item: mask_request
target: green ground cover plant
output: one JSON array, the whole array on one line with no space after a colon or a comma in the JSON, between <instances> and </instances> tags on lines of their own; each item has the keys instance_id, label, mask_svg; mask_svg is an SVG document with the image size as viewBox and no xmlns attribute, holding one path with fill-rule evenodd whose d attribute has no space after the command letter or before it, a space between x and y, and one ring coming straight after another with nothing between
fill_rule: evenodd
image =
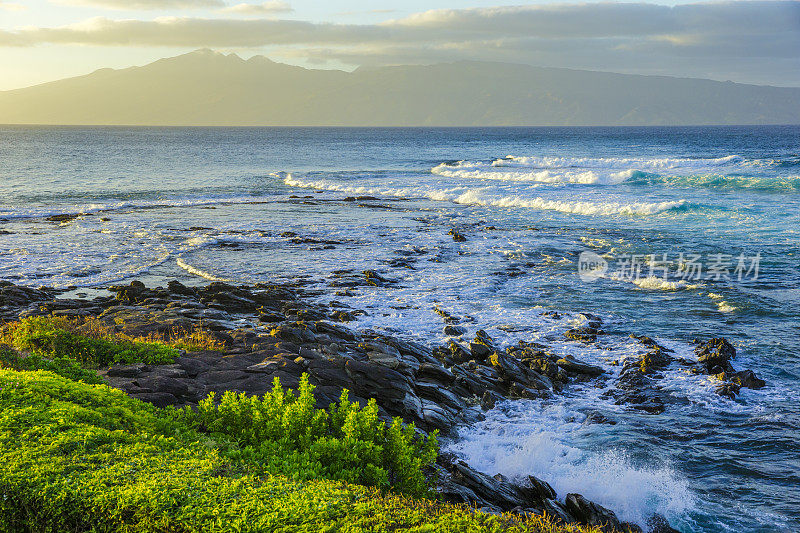
<instances>
[{"instance_id":1,"label":"green ground cover plant","mask_svg":"<svg viewBox=\"0 0 800 533\"><path fill-rule=\"evenodd\" d=\"M277 391L258 400L230 396L226 403L208 402L194 418L183 411L156 408L107 386L73 381L50 372L1 369L0 374L0 520L0 530L12 532L113 531L138 532L397 531L525 531L557 533L592 529L556 525L543 517L493 516L458 506L403 494L404 486L398 483L390 490L322 477L311 479L311 471L299 476L291 475L299 463L290 460L282 473L274 461L259 468L243 450L259 438L285 440L289 450L323 438L350 438L375 445L396 439L395 446L425 445L417 439L374 433L372 408L359 409L348 402L328 411L308 410L302 390L291 400L276 401ZM273 408L281 411L281 420L246 429L243 422ZM348 476L363 476L346 456L338 458ZM300 431L300 420L311 421L314 431ZM373 457L379 460L394 452L383 451ZM374 479L383 484L385 478L378 474ZM394 471L392 465L384 465L387 473ZM400 453L394 465L403 464ZM315 469L313 475L330 473Z\"/></svg>"}]
</instances>

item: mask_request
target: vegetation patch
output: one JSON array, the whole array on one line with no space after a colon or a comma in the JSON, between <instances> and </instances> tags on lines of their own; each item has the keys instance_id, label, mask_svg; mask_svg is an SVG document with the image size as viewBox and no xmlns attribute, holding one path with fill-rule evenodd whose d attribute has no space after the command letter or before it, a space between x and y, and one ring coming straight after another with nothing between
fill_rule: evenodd
<instances>
[{"instance_id":1,"label":"vegetation patch","mask_svg":"<svg viewBox=\"0 0 800 533\"><path fill-rule=\"evenodd\" d=\"M128 364L138 362L149 364L171 364L179 354L178 349L162 343L137 341L116 336L106 329L100 329L103 324L98 321L88 322L62 317L30 317L3 327L3 340L18 351L49 358L61 357L69 359L87 366L102 367L120 363Z\"/></svg>"},{"instance_id":2,"label":"vegetation patch","mask_svg":"<svg viewBox=\"0 0 800 533\"><path fill-rule=\"evenodd\" d=\"M0 370L0 523L1 531L253 532L280 531L488 531L535 532L598 531L574 526L560 526L538 516L487 515L470 509L347 482L309 476L334 472L329 465L303 473L294 458L282 466L275 459L260 467L253 454L275 457L273 452L262 452L253 445L263 438L277 449L300 451L327 439L359 443L377 460L386 460L390 444L410 447L384 465L392 490L407 490L393 478L406 453L432 449L431 442L376 432L372 407L361 409L343 401L327 411L307 409L308 384L291 401L277 392L257 400L230 395L217 405L211 400L194 416L185 411L158 409L106 386L76 382L49 372ZM346 477L364 476L347 456L344 446L322 446L308 458L332 457ZM385 478L373 471L374 478L382 482ZM305 422L315 429L301 431Z\"/></svg>"},{"instance_id":3,"label":"vegetation patch","mask_svg":"<svg viewBox=\"0 0 800 533\"><path fill-rule=\"evenodd\" d=\"M46 358L36 354L21 356L12 348L0 345L0 368L31 371L36 370L46 370L71 380L94 384L103 382L95 371L83 367L71 359L61 356L55 356L51 358Z\"/></svg>"},{"instance_id":4,"label":"vegetation patch","mask_svg":"<svg viewBox=\"0 0 800 533\"><path fill-rule=\"evenodd\" d=\"M322 478L339 480L393 490L415 496L429 496L427 482L422 471L436 460L438 448L435 431L429 438L418 435L413 424L407 425L398 417L389 425L378 417L378 406L373 398L362 410L357 403L350 402L345 389L338 403L332 404L327 411L315 408L314 386L309 384L307 375L303 373L297 394L283 389L276 376L272 392L261 398L240 393L226 392L217 404L214 394L199 403L197 412L187 408L182 413L189 425L210 432L213 437L223 436L235 442L236 448L228 455L236 460L286 474L297 480Z\"/></svg>"}]
</instances>

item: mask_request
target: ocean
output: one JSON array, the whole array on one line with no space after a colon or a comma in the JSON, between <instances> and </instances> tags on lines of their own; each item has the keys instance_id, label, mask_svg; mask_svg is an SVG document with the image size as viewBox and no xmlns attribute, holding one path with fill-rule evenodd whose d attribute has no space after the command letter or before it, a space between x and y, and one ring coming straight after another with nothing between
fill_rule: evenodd
<instances>
[{"instance_id":1,"label":"ocean","mask_svg":"<svg viewBox=\"0 0 800 533\"><path fill-rule=\"evenodd\" d=\"M460 429L457 438L443 444L481 471L513 477L532 474L551 483L560 496L575 491L614 510L623 520L643 522L652 512L662 513L680 531L797 531L800 524L800 127L412 129L17 127L0 127L0 279L31 286L56 286L87 294L134 279L163 286L169 278L197 284L215 280L249 283L303 278L327 302L335 300L367 312L351 325L403 335L433 346L447 342L438 308L458 316L470 333L483 328L501 345L533 340L606 369L609 379L573 384L551 399L510 401L499 405L481 423ZM692 374L676 363L661 372L656 385L669 399L662 414L649 414L616 404L605 395L624 360L642 347L629 333L648 335L690 361L695 357L691 340L724 336L737 347L736 369L753 369L768 385L760 390L744 389L734 400L717 395L715 378ZM338 270L375 270L396 285L341 291L330 286ZM605 332L594 345L571 341L562 334L584 320L580 312L601 316ZM616 424L588 424L597 411ZM71 221L47 217L82 214Z\"/></svg>"}]
</instances>

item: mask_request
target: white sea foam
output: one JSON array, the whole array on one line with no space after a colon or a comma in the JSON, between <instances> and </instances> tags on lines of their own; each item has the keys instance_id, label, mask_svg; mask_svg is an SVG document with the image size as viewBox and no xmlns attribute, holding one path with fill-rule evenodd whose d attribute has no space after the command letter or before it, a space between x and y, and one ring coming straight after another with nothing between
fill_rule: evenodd
<instances>
[{"instance_id":1,"label":"white sea foam","mask_svg":"<svg viewBox=\"0 0 800 533\"><path fill-rule=\"evenodd\" d=\"M614 184L623 182L631 176L631 172L625 171L603 175L591 170L566 170L556 171L545 169L523 171L517 170L499 170L492 164L479 164L463 162L455 165L441 164L433 168L431 172L437 175L454 178L528 182L536 182L552 184Z\"/></svg>"},{"instance_id":2,"label":"white sea foam","mask_svg":"<svg viewBox=\"0 0 800 533\"><path fill-rule=\"evenodd\" d=\"M655 276L646 276L648 277L638 278L631 280L632 283L643 289L653 290L674 291L682 289L693 289L698 288L702 285L696 284L691 284L684 280L671 281Z\"/></svg>"},{"instance_id":3,"label":"white sea foam","mask_svg":"<svg viewBox=\"0 0 800 533\"><path fill-rule=\"evenodd\" d=\"M486 420L460 431L458 440L448 446L447 450L456 453L477 469L489 475L501 473L513 479L533 475L550 483L562 499L569 492L581 493L589 499L614 510L621 519L644 524L647 518L654 513L674 516L685 512L695 505L687 481L681 478L667 466L657 467L642 467L637 465L622 450L606 449L594 451L578 444L594 429L580 426L584 416L567 408L564 404L546 405L530 402L518 401L503 405L487 414Z\"/></svg>"},{"instance_id":4,"label":"white sea foam","mask_svg":"<svg viewBox=\"0 0 800 533\"><path fill-rule=\"evenodd\" d=\"M670 184L684 187L688 186L781 189L800 189L800 178L793 176L778 178L771 173L767 176L761 173L779 163L772 160L755 160L733 155L716 158L653 158L635 157L605 158L508 155L504 158L486 161L463 161L441 163L431 169L431 174L464 180L494 180L504 182L525 182L552 185L590 184L595 185L617 185L628 181Z\"/></svg>"},{"instance_id":5,"label":"white sea foam","mask_svg":"<svg viewBox=\"0 0 800 533\"><path fill-rule=\"evenodd\" d=\"M76 203L71 205L61 207L55 206L43 206L5 207L0 213L0 218L12 220L20 220L36 218L44 218L56 215L69 214L94 215L119 211L139 209L198 207L223 204L245 204L273 200L275 196L207 196L203 197L195 197L167 199L120 201L111 200L104 202L85 203L81 204Z\"/></svg>"},{"instance_id":6,"label":"white sea foam","mask_svg":"<svg viewBox=\"0 0 800 533\"><path fill-rule=\"evenodd\" d=\"M177 258L176 264L183 269L191 274L198 276L210 281L230 282L234 280L232 280L220 277L199 268L193 266L187 263L181 258Z\"/></svg>"},{"instance_id":7,"label":"white sea foam","mask_svg":"<svg viewBox=\"0 0 800 533\"><path fill-rule=\"evenodd\" d=\"M519 195L507 195L497 194L497 190L492 188L473 188L465 187L435 188L432 184L415 187L393 187L389 186L377 187L345 184L323 179L312 180L299 178L288 173L284 178L285 184L289 186L359 194L366 194L408 198L426 198L436 201L449 201L457 204L500 207L516 207L557 211L565 213L587 215L619 215L638 216L653 215L677 209L688 205L685 200L680 200L657 202L601 202L548 199L541 197L527 197Z\"/></svg>"}]
</instances>

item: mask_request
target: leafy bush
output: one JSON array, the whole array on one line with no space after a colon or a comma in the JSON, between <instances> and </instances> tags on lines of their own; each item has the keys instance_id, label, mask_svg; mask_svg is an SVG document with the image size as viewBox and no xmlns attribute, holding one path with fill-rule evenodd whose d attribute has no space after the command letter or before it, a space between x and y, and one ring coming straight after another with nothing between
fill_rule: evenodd
<instances>
[{"instance_id":1,"label":"leafy bush","mask_svg":"<svg viewBox=\"0 0 800 533\"><path fill-rule=\"evenodd\" d=\"M474 512L471 508L382 492L378 489L329 480L294 481L284 476L252 473L250 465L238 463L219 449L234 445L220 436L212 438L187 425L181 414L157 409L107 386L78 383L47 372L21 372L0 369L0 498L0 531L13 533L27 531L48 532L81 531L169 532L380 531L399 530L441 532L503 531L543 533L600 532L594 529L555 525L542 517L497 516Z\"/></svg>"},{"instance_id":2,"label":"leafy bush","mask_svg":"<svg viewBox=\"0 0 800 533\"><path fill-rule=\"evenodd\" d=\"M379 418L377 403L372 399L363 409L350 400L345 390L338 403L331 404L328 411L315 408L314 388L303 374L297 394L282 389L279 379L275 377L273 391L262 398L227 391L217 404L214 394L200 402L196 412L186 408L184 415L191 425L235 441L239 447L231 452L237 460L264 465L270 472L279 472L300 480L322 478L339 480L393 490L416 496L424 496L429 492L423 469L435 461L438 449L435 433L426 438L417 435L413 424L405 426L399 417L388 426Z\"/></svg>"},{"instance_id":3,"label":"leafy bush","mask_svg":"<svg viewBox=\"0 0 800 533\"><path fill-rule=\"evenodd\" d=\"M61 317L31 317L5 326L3 338L17 350L48 358L65 358L87 365L100 367L118 363L128 363L140 362L150 364L171 364L179 354L177 349L162 343L137 341L106 334L102 330L89 333L79 329L79 324L73 319Z\"/></svg>"}]
</instances>

